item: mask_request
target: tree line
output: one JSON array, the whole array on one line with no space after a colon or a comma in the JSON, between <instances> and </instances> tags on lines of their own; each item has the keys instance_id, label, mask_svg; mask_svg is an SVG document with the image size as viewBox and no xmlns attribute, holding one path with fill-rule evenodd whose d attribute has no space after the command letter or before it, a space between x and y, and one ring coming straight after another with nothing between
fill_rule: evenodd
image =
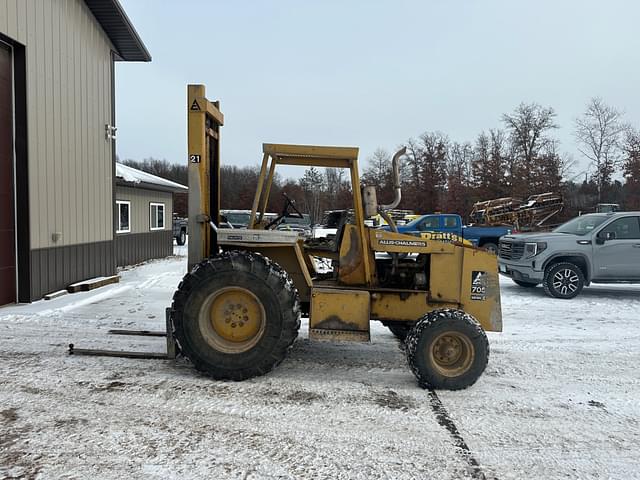
<instances>
[{"instance_id":1,"label":"tree line","mask_svg":"<svg viewBox=\"0 0 640 480\"><path fill-rule=\"evenodd\" d=\"M555 221L560 221L591 209L598 203L619 203L627 210L640 209L640 131L624 121L623 113L598 98L592 98L583 114L574 120L573 133L578 151L586 162L577 174L573 169L577 164L559 149L560 145L554 134L559 127L555 110L535 103L522 103L511 112L502 115L500 127L482 131L471 141L455 141L443 132L426 132L399 145L408 147L401 166L402 200L399 207L420 213L441 212L459 213L466 219L474 201L505 197L525 199L530 195L547 192L561 193L565 200L565 208ZM351 207L351 187L348 172L340 169L308 168L300 179L284 178L276 174L268 206L269 211L279 212L283 204L282 191L295 200L300 210L309 213L313 222L320 222L324 211ZM223 165L221 169L221 207L227 209L251 209L260 168ZM361 178L363 184L376 186L380 203L389 203L393 196L391 172L391 150L380 147L367 160ZM187 166L150 158L142 161L124 160L125 164L183 184L187 184ZM186 203L177 201L175 209L186 215Z\"/></svg>"}]
</instances>

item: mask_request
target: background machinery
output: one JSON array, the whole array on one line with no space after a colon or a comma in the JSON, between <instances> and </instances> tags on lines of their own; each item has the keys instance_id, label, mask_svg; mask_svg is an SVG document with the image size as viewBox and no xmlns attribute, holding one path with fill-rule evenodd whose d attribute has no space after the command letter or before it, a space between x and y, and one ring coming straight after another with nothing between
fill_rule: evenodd
<instances>
[{"instance_id":1,"label":"background machinery","mask_svg":"<svg viewBox=\"0 0 640 480\"><path fill-rule=\"evenodd\" d=\"M189 209L189 270L174 295L169 322L179 350L201 371L217 379L242 380L268 372L283 360L298 334L301 314L309 317L309 338L321 340L370 341L370 320L382 321L404 338L408 363L421 384L436 388L461 389L473 384L484 370L490 353L485 331L501 331L502 325L496 256L472 247L401 235L387 212L399 205L401 195L397 169L404 149L394 155L395 199L391 205L377 205L375 187L361 187L358 169L358 148L264 144L260 175L247 230L220 228L219 128L223 122L218 103L207 101L203 85L188 86ZM320 246L306 241L295 232L277 230L278 222L264 217L277 165L341 168L348 170L352 185L353 217L340 223L334 241ZM392 228L388 231L366 227L364 219L380 214ZM334 272L320 274L314 270L314 256L333 260ZM281 218L299 215L293 202L285 196Z\"/></svg>"},{"instance_id":2,"label":"background machinery","mask_svg":"<svg viewBox=\"0 0 640 480\"><path fill-rule=\"evenodd\" d=\"M555 193L549 192L541 194L532 195L525 201L512 197L507 197L479 202L475 203L470 214L471 223L482 225L507 225L519 230L533 230L541 228L552 217L562 211L564 205L562 196Z\"/></svg>"}]
</instances>

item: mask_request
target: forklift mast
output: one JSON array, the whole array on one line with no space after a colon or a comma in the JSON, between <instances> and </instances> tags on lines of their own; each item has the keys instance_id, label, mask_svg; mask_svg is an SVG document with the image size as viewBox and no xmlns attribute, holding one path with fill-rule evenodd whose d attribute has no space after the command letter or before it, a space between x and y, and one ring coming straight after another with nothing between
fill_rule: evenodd
<instances>
[{"instance_id":1,"label":"forklift mast","mask_svg":"<svg viewBox=\"0 0 640 480\"><path fill-rule=\"evenodd\" d=\"M188 230L189 234L188 251L188 270L213 253L218 251L217 230L220 220L220 128L224 123L224 118L219 109L219 101L212 102L207 99L204 85L187 85L188 150Z\"/></svg>"}]
</instances>

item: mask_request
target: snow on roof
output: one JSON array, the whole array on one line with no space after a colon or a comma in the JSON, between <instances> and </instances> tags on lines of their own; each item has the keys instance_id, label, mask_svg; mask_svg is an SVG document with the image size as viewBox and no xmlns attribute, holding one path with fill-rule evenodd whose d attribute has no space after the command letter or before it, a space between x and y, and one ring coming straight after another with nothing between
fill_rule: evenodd
<instances>
[{"instance_id":1,"label":"snow on roof","mask_svg":"<svg viewBox=\"0 0 640 480\"><path fill-rule=\"evenodd\" d=\"M152 174L116 162L116 177L122 179L123 181L137 184L142 183L156 185L177 190L187 190L188 187Z\"/></svg>"}]
</instances>

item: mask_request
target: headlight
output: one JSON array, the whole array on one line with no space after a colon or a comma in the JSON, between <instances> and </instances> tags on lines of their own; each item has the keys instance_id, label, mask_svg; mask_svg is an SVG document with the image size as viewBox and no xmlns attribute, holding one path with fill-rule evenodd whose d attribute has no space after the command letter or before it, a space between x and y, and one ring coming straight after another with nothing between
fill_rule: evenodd
<instances>
[{"instance_id":1,"label":"headlight","mask_svg":"<svg viewBox=\"0 0 640 480\"><path fill-rule=\"evenodd\" d=\"M543 251L547 248L547 242L529 242L525 243L524 256L526 258L530 258L535 256Z\"/></svg>"}]
</instances>

